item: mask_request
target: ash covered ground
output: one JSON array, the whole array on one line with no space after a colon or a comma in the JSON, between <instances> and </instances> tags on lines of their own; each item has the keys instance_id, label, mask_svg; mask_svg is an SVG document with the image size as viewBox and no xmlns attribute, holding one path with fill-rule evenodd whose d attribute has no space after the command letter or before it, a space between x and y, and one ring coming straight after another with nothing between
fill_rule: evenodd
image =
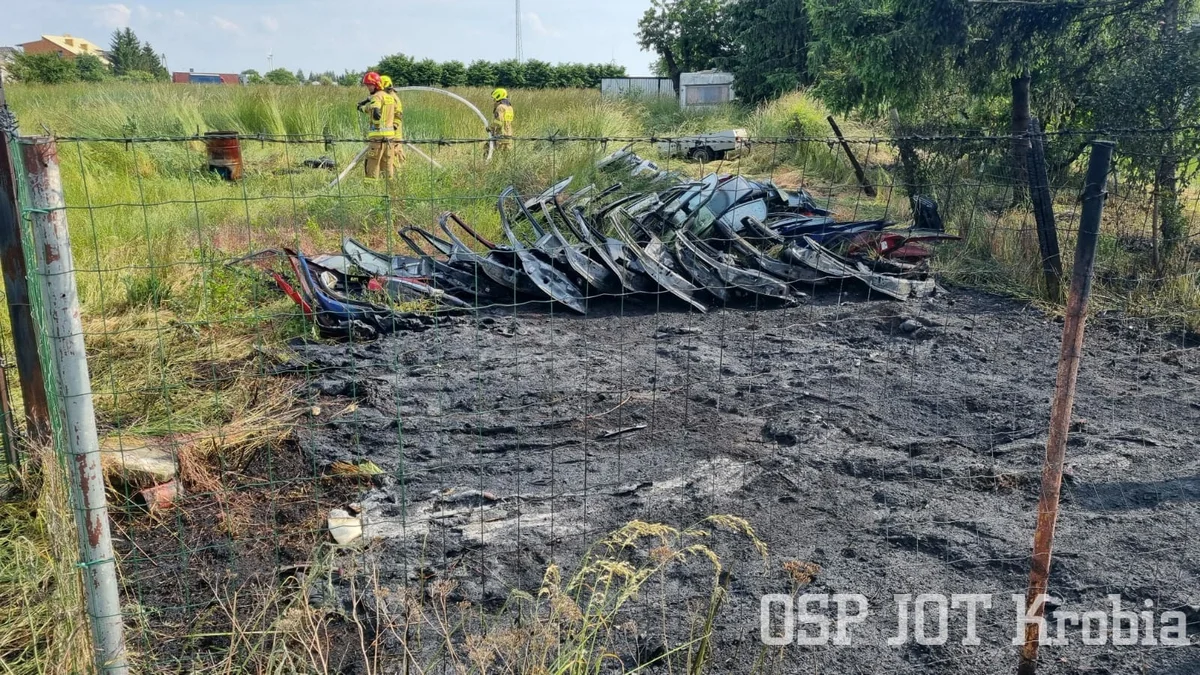
<instances>
[{"instance_id":1,"label":"ash covered ground","mask_svg":"<svg viewBox=\"0 0 1200 675\"><path fill-rule=\"evenodd\" d=\"M453 599L500 611L514 588L535 592L552 561L569 572L593 543L634 518L685 527L712 513L744 516L770 548L766 564L743 538L718 536L713 543L728 572L729 595L716 622L712 672L847 673L857 672L988 673L1015 671L1016 613L1011 595L1024 593L1046 430L1061 336L1061 323L1022 303L973 292L959 291L906 305L828 294L796 308L729 308L702 315L672 305L612 304L579 318L526 307L451 319L431 330L397 335L370 344L297 344L293 369L323 414L302 430L301 447L317 465L372 460L389 475L360 496L366 535L355 558L368 561L381 587L399 592L432 578L455 580ZM1142 321L1109 314L1090 322L1075 411L1051 588L1061 611L1105 609L1108 594L1188 613L1191 633L1200 636L1200 443L1200 355L1194 335L1162 333ZM852 647L760 647L760 596L794 591L786 561L814 562L821 570L801 593L861 593L869 598L871 618L852 629ZM1200 673L1200 649L1153 646L1084 646L1076 627L1068 631L1069 646L1044 648L1042 673ZM894 594L994 593L994 607L979 613L980 646L962 646L964 613L954 612L948 644L887 646L897 624ZM687 637L686 613L702 607L712 587L711 572L684 567L647 590L642 609L630 608L631 632L667 643ZM369 615L387 596L358 584L355 601ZM631 637L626 665L638 659Z\"/></svg>"}]
</instances>

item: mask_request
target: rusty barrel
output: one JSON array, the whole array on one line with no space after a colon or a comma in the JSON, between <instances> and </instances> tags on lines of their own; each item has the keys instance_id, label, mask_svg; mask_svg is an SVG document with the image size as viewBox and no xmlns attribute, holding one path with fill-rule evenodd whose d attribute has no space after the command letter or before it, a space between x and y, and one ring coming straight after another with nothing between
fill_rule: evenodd
<instances>
[{"instance_id":1,"label":"rusty barrel","mask_svg":"<svg viewBox=\"0 0 1200 675\"><path fill-rule=\"evenodd\" d=\"M208 157L208 169L216 173L226 180L234 181L241 179L243 170L240 142L237 136L237 132L229 131L213 131L204 134Z\"/></svg>"}]
</instances>

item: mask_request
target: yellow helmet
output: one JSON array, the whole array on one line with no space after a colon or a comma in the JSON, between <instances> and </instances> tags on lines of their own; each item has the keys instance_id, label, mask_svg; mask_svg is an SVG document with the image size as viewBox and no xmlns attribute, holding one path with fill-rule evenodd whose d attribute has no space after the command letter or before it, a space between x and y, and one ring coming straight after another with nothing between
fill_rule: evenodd
<instances>
[{"instance_id":1,"label":"yellow helmet","mask_svg":"<svg viewBox=\"0 0 1200 675\"><path fill-rule=\"evenodd\" d=\"M382 88L387 89L393 87L393 82L389 75L381 75L381 82Z\"/></svg>"},{"instance_id":2,"label":"yellow helmet","mask_svg":"<svg viewBox=\"0 0 1200 675\"><path fill-rule=\"evenodd\" d=\"M504 99L508 98L508 94L506 90L502 88L498 88L493 91L492 96L494 100L498 102Z\"/></svg>"}]
</instances>

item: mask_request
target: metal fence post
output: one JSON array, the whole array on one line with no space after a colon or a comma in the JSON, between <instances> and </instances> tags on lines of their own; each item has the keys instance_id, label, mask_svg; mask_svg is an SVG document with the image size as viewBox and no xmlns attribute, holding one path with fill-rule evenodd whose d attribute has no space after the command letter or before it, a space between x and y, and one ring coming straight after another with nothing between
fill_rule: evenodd
<instances>
[{"instance_id":1,"label":"metal fence post","mask_svg":"<svg viewBox=\"0 0 1200 675\"><path fill-rule=\"evenodd\" d=\"M1043 274L1046 286L1048 299L1056 303L1061 301L1061 282L1063 270L1053 208L1053 199L1051 194L1045 157L1044 138L1038 118L1032 118L1028 128L1030 147L1027 156L1028 164L1029 192L1033 205L1033 210L1037 227Z\"/></svg>"},{"instance_id":2,"label":"metal fence post","mask_svg":"<svg viewBox=\"0 0 1200 675\"><path fill-rule=\"evenodd\" d=\"M1044 603L1039 600L1047 593L1055 528L1058 515L1066 445L1075 395L1077 378L1082 352L1088 304L1092 282L1098 233L1106 195L1105 188L1115 144L1108 141L1093 142L1083 195L1083 204L1070 292L1064 324L1064 329L1043 472L1026 607L1026 618L1043 619ZM1036 672L1042 627L1042 623L1031 621L1026 624L1025 637L1018 671L1019 675L1032 675Z\"/></svg>"},{"instance_id":3,"label":"metal fence post","mask_svg":"<svg viewBox=\"0 0 1200 675\"><path fill-rule=\"evenodd\" d=\"M0 259L3 269L3 278L13 337L15 357L20 381L28 434L36 441L47 439L49 431L49 415L41 362L39 357L37 334L31 314L25 255L18 225L17 183L9 146L9 134L16 131L15 118L7 106L2 79L0 79Z\"/></svg>"},{"instance_id":4,"label":"metal fence post","mask_svg":"<svg viewBox=\"0 0 1200 675\"><path fill-rule=\"evenodd\" d=\"M32 207L29 211L36 257L35 284L45 305L42 329L49 346L47 357L63 426L58 449L66 459L80 549L82 574L92 630L94 657L100 673L123 675L128 673L116 567L111 540L99 446L63 192L55 141L44 136L19 140L21 155L26 168Z\"/></svg>"}]
</instances>

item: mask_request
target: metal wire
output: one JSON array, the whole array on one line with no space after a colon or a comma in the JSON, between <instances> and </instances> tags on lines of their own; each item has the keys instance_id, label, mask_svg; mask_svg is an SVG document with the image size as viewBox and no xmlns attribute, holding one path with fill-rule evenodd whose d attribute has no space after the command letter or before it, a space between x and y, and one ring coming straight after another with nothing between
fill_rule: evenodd
<instances>
[{"instance_id":1,"label":"metal wire","mask_svg":"<svg viewBox=\"0 0 1200 675\"><path fill-rule=\"evenodd\" d=\"M115 460L110 479L130 649L139 670L315 670L402 664L416 672L464 672L528 657L534 644L556 658L618 654L629 670L660 641L681 672L711 609L716 614L712 672L748 672L755 659L778 672L957 672L981 663L1015 663L1008 595L1023 592L1035 512L1036 473L1053 383L1058 307L1041 299L1041 262L1031 210L1014 199L1006 163L1012 135L850 137L880 195L866 198L834 138L755 138L746 157L705 166L666 157L661 168L695 177L713 170L805 189L841 220L912 220L906 189L891 170L897 142L913 142L929 163L930 185L949 231L964 238L939 250L931 265L949 293L898 304L850 279L796 287L810 296L800 305L778 308L759 296L698 312L667 294L586 294L587 317L518 294L458 317L436 312L423 330L367 341L351 331L342 342L327 339L244 257L267 247L336 254L347 236L390 254L408 253L395 232L411 224L433 230L441 210L455 210L489 236L499 231L495 200L509 183L529 197L567 174L579 177L571 189L626 180L620 195L643 191L630 177L594 170L613 144L635 143L639 151L668 137L517 137L514 149L484 163L471 147L485 139L418 139L444 168L411 157L394 179L367 186L357 175L329 189L326 172L291 172L318 137L239 135L250 171L236 184L208 176L193 136L132 138L59 137L90 363L100 427ZM1151 265L1148 190L1122 176L1111 192L1101 240L1093 321L1082 373L1074 477L1062 517L1061 578L1051 582L1069 610L1104 607L1106 590L1173 608L1195 587L1186 536L1196 521L1195 459L1188 450L1200 384L1194 328L1200 324L1195 243L1200 196L1185 191L1185 224L1164 265ZM763 648L754 632L763 594L864 594L876 610L860 640L872 649ZM981 648L925 646L885 649L893 595L992 592L999 606L980 623ZM1084 667L1113 661L1169 667L1178 652L1144 645L1116 654L1072 642L1057 653ZM135 465L145 447L168 454L181 492L164 504L144 490L162 485ZM1064 252L1076 238L1078 177L1068 172L1052 190ZM1048 137L1151 138L1177 129L1053 132ZM339 508L363 530L357 542L335 546L330 530ZM92 153L114 143L128 147L109 167L94 167ZM627 604L599 617L601 587ZM725 514L745 518L753 532L721 532L737 520L703 520ZM571 641L592 620L595 654ZM61 401L51 397L55 440L62 441ZM628 581L660 564L633 593ZM44 298L34 298L35 316L44 321Z\"/></svg>"}]
</instances>

